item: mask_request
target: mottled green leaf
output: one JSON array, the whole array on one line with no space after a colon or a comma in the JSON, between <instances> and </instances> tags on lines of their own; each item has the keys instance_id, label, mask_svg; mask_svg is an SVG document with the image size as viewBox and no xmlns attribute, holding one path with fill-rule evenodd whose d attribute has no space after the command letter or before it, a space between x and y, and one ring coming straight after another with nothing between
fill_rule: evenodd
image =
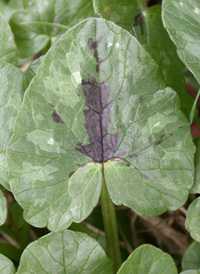
<instances>
[{"instance_id":1,"label":"mottled green leaf","mask_svg":"<svg viewBox=\"0 0 200 274\"><path fill-rule=\"evenodd\" d=\"M8 258L1 254L0 255L0 273L3 274L12 274L16 273L15 268L13 264Z\"/></svg>"},{"instance_id":2,"label":"mottled green leaf","mask_svg":"<svg viewBox=\"0 0 200 274\"><path fill-rule=\"evenodd\" d=\"M139 41L145 48L149 54L150 54L160 67L167 86L175 90L178 94L180 98L181 102L181 107L185 114L189 116L191 108L193 104L193 100L186 90L184 77L181 73L184 68L184 66L177 54L176 46L174 45L169 36L163 25L161 17L161 5L155 5L146 10L142 12L141 17L143 24L143 30L140 25L135 25L133 28L133 32L136 37Z\"/></svg>"},{"instance_id":3,"label":"mottled green leaf","mask_svg":"<svg viewBox=\"0 0 200 274\"><path fill-rule=\"evenodd\" d=\"M200 198L198 198L192 202L189 207L187 211L186 222L185 224L186 228L190 233L193 239L199 242L200 242L200 213L199 215L200 209Z\"/></svg>"},{"instance_id":4,"label":"mottled green leaf","mask_svg":"<svg viewBox=\"0 0 200 274\"><path fill-rule=\"evenodd\" d=\"M43 227L47 225L52 231L64 230L72 221L79 222L85 219L99 198L101 183L101 163L104 162L105 179L111 196L115 203L129 206L140 214L152 216L162 213L169 209L174 210L182 206L187 199L189 190L193 183L193 162L194 148L187 119L180 110L179 100L172 89L160 90L164 85L158 66L146 52L133 36L113 23L102 19L88 19L67 32L49 51L46 55L29 86L15 126L14 133L8 149L8 156L11 188L17 200L25 211L24 215L27 221L35 226ZM95 177L91 177L93 172Z\"/></svg>"},{"instance_id":5,"label":"mottled green leaf","mask_svg":"<svg viewBox=\"0 0 200 274\"><path fill-rule=\"evenodd\" d=\"M9 25L4 16L0 13L0 59L2 59L5 61L16 64L17 59L16 50L16 46L14 40L14 38Z\"/></svg>"},{"instance_id":6,"label":"mottled green leaf","mask_svg":"<svg viewBox=\"0 0 200 274\"><path fill-rule=\"evenodd\" d=\"M10 24L13 32L15 36L15 40L19 51L19 56L23 58L32 56L39 52L46 47L48 48L51 43L51 37L56 36L60 33L59 29L53 28L45 25L41 22L59 23L71 27L78 23L82 20L88 17L93 16L93 11L92 0L51 0L47 1L39 0L23 0L25 10L13 14L10 20ZM33 24L29 24L25 25L19 23L24 22L30 22L32 21L40 22L41 24L37 25Z\"/></svg>"},{"instance_id":7,"label":"mottled green leaf","mask_svg":"<svg viewBox=\"0 0 200 274\"><path fill-rule=\"evenodd\" d=\"M0 84L1 82L0 89L0 118L1 116L0 123L0 182L5 188L9 189L8 177L7 168L7 162L5 156L5 152L10 138L13 132L14 123L17 115L18 109L21 103L25 86L23 73L19 69L12 65L4 62L0 62Z\"/></svg>"},{"instance_id":8,"label":"mottled green leaf","mask_svg":"<svg viewBox=\"0 0 200 274\"><path fill-rule=\"evenodd\" d=\"M194 159L195 167L195 169L194 184L191 190L189 191L192 193L200 193L200 137L199 137L195 139L194 142L196 146L196 151Z\"/></svg>"},{"instance_id":9,"label":"mottled green leaf","mask_svg":"<svg viewBox=\"0 0 200 274\"><path fill-rule=\"evenodd\" d=\"M7 216L7 201L2 192L0 190L0 226L4 224L6 220Z\"/></svg>"},{"instance_id":10,"label":"mottled green leaf","mask_svg":"<svg viewBox=\"0 0 200 274\"><path fill-rule=\"evenodd\" d=\"M196 270L200 269L200 243L197 242L193 242L188 248L185 253L182 259L182 270L189 270L191 269Z\"/></svg>"},{"instance_id":11,"label":"mottled green leaf","mask_svg":"<svg viewBox=\"0 0 200 274\"><path fill-rule=\"evenodd\" d=\"M165 274L176 274L178 273L174 262L170 255L161 251L161 250L153 246L149 245L142 245L134 251L124 263L121 267L117 273L120 274L156 274L160 273Z\"/></svg>"},{"instance_id":12,"label":"mottled green leaf","mask_svg":"<svg viewBox=\"0 0 200 274\"><path fill-rule=\"evenodd\" d=\"M200 21L200 2L195 0L163 0L163 20L164 24L172 39L177 47L177 51L179 56L188 68L192 71L194 75L200 83L200 31L199 25Z\"/></svg>"},{"instance_id":13,"label":"mottled green leaf","mask_svg":"<svg viewBox=\"0 0 200 274\"><path fill-rule=\"evenodd\" d=\"M30 244L25 250L21 258L20 265L17 274L27 274L38 273L59 274L63 273L78 274L90 274L94 273L103 274L112 274L112 263L110 259L106 256L103 250L97 242L86 234L78 232L66 231L61 233L52 233Z\"/></svg>"},{"instance_id":14,"label":"mottled green leaf","mask_svg":"<svg viewBox=\"0 0 200 274\"><path fill-rule=\"evenodd\" d=\"M140 13L146 1L147 0L100 0L102 1L97 0L93 0L94 8L96 14L108 20L112 21L117 24L123 28L127 29L129 31L131 30L133 25L138 23L141 14Z\"/></svg>"}]
</instances>

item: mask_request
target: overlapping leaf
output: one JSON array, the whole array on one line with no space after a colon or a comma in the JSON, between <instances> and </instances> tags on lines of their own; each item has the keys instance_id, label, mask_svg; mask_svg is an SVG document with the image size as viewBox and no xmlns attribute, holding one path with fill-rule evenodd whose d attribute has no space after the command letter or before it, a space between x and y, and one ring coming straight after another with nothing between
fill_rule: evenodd
<instances>
[{"instance_id":1,"label":"overlapping leaf","mask_svg":"<svg viewBox=\"0 0 200 274\"><path fill-rule=\"evenodd\" d=\"M182 259L182 269L184 270L188 270L192 269L196 270L200 269L200 243L196 242L193 242L186 251Z\"/></svg>"},{"instance_id":2,"label":"overlapping leaf","mask_svg":"<svg viewBox=\"0 0 200 274\"><path fill-rule=\"evenodd\" d=\"M2 192L0 190L0 226L4 224L7 216L7 201Z\"/></svg>"},{"instance_id":3,"label":"overlapping leaf","mask_svg":"<svg viewBox=\"0 0 200 274\"><path fill-rule=\"evenodd\" d=\"M65 229L72 221L79 222L86 218L98 201L101 187L102 168L104 169L105 179L112 199L116 205L122 204L127 205L141 214L152 216L162 213L169 209L174 210L184 205L193 182L193 162L194 148L187 119L180 110L178 97L171 89L159 90L164 84L157 65L146 52L133 36L113 23L102 19L88 19L67 32L51 49L45 57L26 93L22 108L19 114L12 139L8 149L11 188L17 200L25 210L25 217L27 221L36 226L42 227L48 225L50 230L56 231Z\"/></svg>"},{"instance_id":4,"label":"overlapping leaf","mask_svg":"<svg viewBox=\"0 0 200 274\"><path fill-rule=\"evenodd\" d=\"M196 151L194 161L195 165L195 169L194 184L191 190L191 193L200 193L200 138L196 138L194 141L194 142L196 146Z\"/></svg>"},{"instance_id":5,"label":"overlapping leaf","mask_svg":"<svg viewBox=\"0 0 200 274\"><path fill-rule=\"evenodd\" d=\"M106 256L103 250L95 240L83 233L68 231L61 233L52 233L36 241L28 246L25 250L21 258L20 265L17 274L47 273L49 274L62 273L69 273L80 274L84 273L88 274L92 273L105 274L112 274L112 263L110 259Z\"/></svg>"},{"instance_id":6,"label":"overlapping leaf","mask_svg":"<svg viewBox=\"0 0 200 274\"><path fill-rule=\"evenodd\" d=\"M15 64L17 60L16 47L14 40L14 38L9 25L4 16L0 13L0 59L2 59L5 61Z\"/></svg>"},{"instance_id":7,"label":"overlapping leaf","mask_svg":"<svg viewBox=\"0 0 200 274\"><path fill-rule=\"evenodd\" d=\"M13 32L15 36L15 40L19 51L19 57L24 58L32 56L39 52L46 47L48 48L51 42L51 38L58 35L59 29L54 28L44 25L42 22L58 23L66 25L70 27L73 26L82 20L93 15L93 9L91 0L51 0L47 1L39 0L23 0L24 10L13 14L10 20L10 24ZM40 23L39 25L31 24L25 25L20 23L25 22L30 22L35 21Z\"/></svg>"},{"instance_id":8,"label":"overlapping leaf","mask_svg":"<svg viewBox=\"0 0 200 274\"><path fill-rule=\"evenodd\" d=\"M189 207L187 212L186 221L185 226L186 224L186 228L190 233L193 239L199 242L200 242L200 214L199 216L200 208L200 198L198 198L192 202Z\"/></svg>"},{"instance_id":9,"label":"overlapping leaf","mask_svg":"<svg viewBox=\"0 0 200 274\"><path fill-rule=\"evenodd\" d=\"M181 274L200 274L200 270L187 270L180 273Z\"/></svg>"},{"instance_id":10,"label":"overlapping leaf","mask_svg":"<svg viewBox=\"0 0 200 274\"><path fill-rule=\"evenodd\" d=\"M200 34L200 30L199 26L200 22L200 2L196 0L163 0L163 22L171 37L177 47L178 53L180 58L193 73L196 78L200 84L200 40L199 38Z\"/></svg>"},{"instance_id":11,"label":"overlapping leaf","mask_svg":"<svg viewBox=\"0 0 200 274\"><path fill-rule=\"evenodd\" d=\"M132 27L139 22L141 15L141 11L146 1L144 0L104 0L100 1L96 0L93 0L94 8L96 14L108 20L112 21L122 27L129 31L131 31Z\"/></svg>"},{"instance_id":12,"label":"overlapping leaf","mask_svg":"<svg viewBox=\"0 0 200 274\"><path fill-rule=\"evenodd\" d=\"M8 177L7 168L7 163L5 153L10 138L13 132L14 123L18 112L19 107L21 103L25 87L24 78L23 74L19 69L12 65L5 62L0 62L0 81L1 85L0 86L0 118L1 116L0 123L0 182L5 188L9 189Z\"/></svg>"},{"instance_id":13,"label":"overlapping leaf","mask_svg":"<svg viewBox=\"0 0 200 274\"><path fill-rule=\"evenodd\" d=\"M149 245L142 245L133 252L130 256L124 263L118 272L118 274L156 274L160 273L165 274L178 274L177 269L173 260L168 254L163 252L159 249L153 246Z\"/></svg>"},{"instance_id":14,"label":"overlapping leaf","mask_svg":"<svg viewBox=\"0 0 200 274\"><path fill-rule=\"evenodd\" d=\"M12 262L7 258L1 254L0 255L0 273L3 274L14 274L15 272L15 268Z\"/></svg>"}]
</instances>

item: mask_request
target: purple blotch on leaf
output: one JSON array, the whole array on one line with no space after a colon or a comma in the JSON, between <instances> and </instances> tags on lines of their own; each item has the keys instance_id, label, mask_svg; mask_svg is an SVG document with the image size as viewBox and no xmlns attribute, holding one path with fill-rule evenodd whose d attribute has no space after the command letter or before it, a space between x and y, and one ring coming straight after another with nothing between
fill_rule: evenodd
<instances>
[{"instance_id":1,"label":"purple blotch on leaf","mask_svg":"<svg viewBox=\"0 0 200 274\"><path fill-rule=\"evenodd\" d=\"M160 145L158 144L162 143L163 140L166 135L167 134L162 134L164 135L161 135L160 139L154 143L155 146Z\"/></svg>"},{"instance_id":2,"label":"purple blotch on leaf","mask_svg":"<svg viewBox=\"0 0 200 274\"><path fill-rule=\"evenodd\" d=\"M57 123L64 123L58 113L54 110L53 114L52 115L53 121Z\"/></svg>"},{"instance_id":3,"label":"purple blotch on leaf","mask_svg":"<svg viewBox=\"0 0 200 274\"><path fill-rule=\"evenodd\" d=\"M150 179L149 178L149 176L145 174L141 173L140 172L141 177L146 180Z\"/></svg>"},{"instance_id":4,"label":"purple blotch on leaf","mask_svg":"<svg viewBox=\"0 0 200 274\"><path fill-rule=\"evenodd\" d=\"M85 97L85 103L88 108L87 110L84 110L85 122L85 126L90 140L90 144L83 145L78 142L76 149L83 154L88 156L92 158L96 162L103 162L108 160L111 155L115 152L117 145L118 134L117 133L109 135L108 133L108 129L110 122L110 114L112 106L112 103L108 104L109 91L109 87L103 83L98 83L94 77L89 74L88 77L88 81L82 80L82 84L83 90Z\"/></svg>"}]
</instances>

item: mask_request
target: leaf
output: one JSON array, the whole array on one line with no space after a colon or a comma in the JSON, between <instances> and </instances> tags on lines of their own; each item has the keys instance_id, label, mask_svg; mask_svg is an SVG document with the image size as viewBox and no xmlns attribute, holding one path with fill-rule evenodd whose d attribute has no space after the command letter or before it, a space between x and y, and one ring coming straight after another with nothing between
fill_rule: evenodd
<instances>
[{"instance_id":1,"label":"leaf","mask_svg":"<svg viewBox=\"0 0 200 274\"><path fill-rule=\"evenodd\" d=\"M61 273L74 273L79 274L85 273L112 274L112 263L110 259L106 256L103 250L98 243L94 239L83 233L70 231L65 231L61 233L53 233L49 234L30 244L25 250L21 258L20 265L17 274L46 273L50 274Z\"/></svg>"},{"instance_id":2,"label":"leaf","mask_svg":"<svg viewBox=\"0 0 200 274\"><path fill-rule=\"evenodd\" d=\"M140 25L135 25L133 28L133 32L136 37L139 41L145 48L149 54L150 54L160 67L167 86L175 90L178 94L180 98L181 102L181 108L188 117L194 101L191 97L186 90L185 86L185 82L184 78L181 73L184 68L184 66L177 54L176 48L169 36L163 25L161 17L161 5L156 5L147 9L141 13L141 19L143 23L143 32Z\"/></svg>"},{"instance_id":3,"label":"leaf","mask_svg":"<svg viewBox=\"0 0 200 274\"><path fill-rule=\"evenodd\" d=\"M123 264L119 270L117 274L156 274L160 273L165 274L178 274L175 264L171 256L166 253L163 252L159 249L153 246L149 245L142 245L133 252L129 257Z\"/></svg>"},{"instance_id":4,"label":"leaf","mask_svg":"<svg viewBox=\"0 0 200 274\"><path fill-rule=\"evenodd\" d=\"M187 211L186 221L185 225L186 229L190 232L192 238L196 241L200 242L200 217L199 213L200 207L200 198L198 198L192 202L189 207Z\"/></svg>"},{"instance_id":5,"label":"leaf","mask_svg":"<svg viewBox=\"0 0 200 274\"><path fill-rule=\"evenodd\" d=\"M17 60L16 47L14 40L14 38L9 25L8 24L4 16L0 13L0 59L2 59L5 61L15 64Z\"/></svg>"},{"instance_id":6,"label":"leaf","mask_svg":"<svg viewBox=\"0 0 200 274\"><path fill-rule=\"evenodd\" d=\"M182 263L181 263L183 271L192 269L196 270L200 269L200 243L196 242L193 242L188 248L185 253L182 259Z\"/></svg>"},{"instance_id":7,"label":"leaf","mask_svg":"<svg viewBox=\"0 0 200 274\"><path fill-rule=\"evenodd\" d=\"M120 26L125 29L129 31L131 30L134 24L139 23L139 20L141 13L140 13L146 1L147 0L100 0L102 1L97 0L93 0L94 9L96 14L108 20L112 21Z\"/></svg>"},{"instance_id":8,"label":"leaf","mask_svg":"<svg viewBox=\"0 0 200 274\"><path fill-rule=\"evenodd\" d=\"M47 1L33 0L24 0L23 2L25 10L13 14L10 20L10 24L13 32L15 36L15 40L19 51L19 56L22 58L30 57L38 53L43 49L50 46L51 36L57 36L60 31L57 29L44 25L43 22L57 23L65 25L71 27L78 23L82 20L93 15L93 11L92 0L75 0L71 1L61 0L51 0ZM38 25L32 24L28 24L26 25L20 23L24 22L31 22L34 21L42 23Z\"/></svg>"},{"instance_id":9,"label":"leaf","mask_svg":"<svg viewBox=\"0 0 200 274\"><path fill-rule=\"evenodd\" d=\"M200 137L199 137L195 139L194 142L196 146L196 151L194 161L195 167L195 171L194 182L193 186L190 191L190 192L195 194L196 193L200 193Z\"/></svg>"},{"instance_id":10,"label":"leaf","mask_svg":"<svg viewBox=\"0 0 200 274\"><path fill-rule=\"evenodd\" d=\"M0 226L4 224L6 220L7 216L7 201L2 192L0 190Z\"/></svg>"},{"instance_id":11,"label":"leaf","mask_svg":"<svg viewBox=\"0 0 200 274\"><path fill-rule=\"evenodd\" d=\"M24 0L10 0L6 5L5 9L4 9L3 13L7 20L9 21L9 20L14 13L21 10L21 11L24 10L23 1Z\"/></svg>"},{"instance_id":12,"label":"leaf","mask_svg":"<svg viewBox=\"0 0 200 274\"><path fill-rule=\"evenodd\" d=\"M15 272L15 268L13 264L8 258L1 254L0 255L0 273L3 274L14 274Z\"/></svg>"},{"instance_id":13,"label":"leaf","mask_svg":"<svg viewBox=\"0 0 200 274\"><path fill-rule=\"evenodd\" d=\"M23 73L19 69L12 65L2 61L0 64L0 99L1 97L0 104L0 118L1 116L0 123L0 182L5 188L10 189L8 181L7 163L5 155L5 152L7 148L8 143L13 132L14 123L17 115L18 109L21 103L25 86Z\"/></svg>"},{"instance_id":14,"label":"leaf","mask_svg":"<svg viewBox=\"0 0 200 274\"><path fill-rule=\"evenodd\" d=\"M26 83L27 87L36 74L37 70L44 58L44 56L41 56L41 57L32 62L30 66L28 68L25 74Z\"/></svg>"},{"instance_id":15,"label":"leaf","mask_svg":"<svg viewBox=\"0 0 200 274\"><path fill-rule=\"evenodd\" d=\"M194 148L187 119L179 109L179 100L172 89L159 90L164 84L157 65L136 40L133 36L113 23L102 19L87 19L69 31L55 44L51 48L44 58L26 92L23 105L18 116L13 135L8 150L8 158L11 189L15 197L24 210L24 215L27 221L34 226L43 227L47 225L50 230L57 231L67 228L72 221L81 222L91 211L100 196L102 162L105 170L105 178L111 197L115 203L127 205L141 214L152 216L162 213L169 209L174 210L182 206L187 199L189 190L193 183L193 162ZM109 42L113 45L108 47Z\"/></svg>"},{"instance_id":16,"label":"leaf","mask_svg":"<svg viewBox=\"0 0 200 274\"><path fill-rule=\"evenodd\" d=\"M199 53L200 49L199 30L198 26L200 21L200 5L199 1L187 0L163 0L163 19L164 25L177 48L177 51L180 58L191 71L199 82L200 84L200 70Z\"/></svg>"},{"instance_id":17,"label":"leaf","mask_svg":"<svg viewBox=\"0 0 200 274\"><path fill-rule=\"evenodd\" d=\"M184 271L179 274L200 274L200 270L186 270L188 271Z\"/></svg>"}]
</instances>

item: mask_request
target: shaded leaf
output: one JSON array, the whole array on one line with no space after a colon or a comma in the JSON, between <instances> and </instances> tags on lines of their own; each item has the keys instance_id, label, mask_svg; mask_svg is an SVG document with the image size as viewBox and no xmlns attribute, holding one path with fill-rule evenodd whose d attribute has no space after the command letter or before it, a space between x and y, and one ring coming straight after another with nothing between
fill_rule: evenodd
<instances>
[{"instance_id":1,"label":"shaded leaf","mask_svg":"<svg viewBox=\"0 0 200 274\"><path fill-rule=\"evenodd\" d=\"M186 222L185 224L186 228L190 233L192 238L197 241L200 242L200 213L199 215L200 209L200 198L198 198L192 202L189 207L187 211Z\"/></svg>"},{"instance_id":2,"label":"shaded leaf","mask_svg":"<svg viewBox=\"0 0 200 274\"><path fill-rule=\"evenodd\" d=\"M19 69L12 65L5 62L0 62L0 84L1 82L0 89L0 118L1 116L0 123L0 182L5 188L10 189L8 181L7 164L5 153L8 143L13 132L14 123L17 115L18 109L21 103L25 86L23 73Z\"/></svg>"},{"instance_id":3,"label":"shaded leaf","mask_svg":"<svg viewBox=\"0 0 200 274\"><path fill-rule=\"evenodd\" d=\"M2 192L0 190L0 226L4 224L6 220L7 216L7 201Z\"/></svg>"},{"instance_id":4,"label":"shaded leaf","mask_svg":"<svg viewBox=\"0 0 200 274\"><path fill-rule=\"evenodd\" d=\"M25 74L26 83L27 87L31 81L36 74L37 70L41 63L44 58L44 56L41 56L41 57L32 62L30 66L28 68Z\"/></svg>"},{"instance_id":5,"label":"shaded leaf","mask_svg":"<svg viewBox=\"0 0 200 274\"><path fill-rule=\"evenodd\" d=\"M0 255L0 273L3 274L12 274L16 273L15 268L13 264L8 258L1 254Z\"/></svg>"},{"instance_id":6,"label":"shaded leaf","mask_svg":"<svg viewBox=\"0 0 200 274\"><path fill-rule=\"evenodd\" d=\"M192 269L196 270L200 269L200 243L196 242L193 242L188 248L185 253L182 259L182 269L184 270L188 270Z\"/></svg>"},{"instance_id":7,"label":"shaded leaf","mask_svg":"<svg viewBox=\"0 0 200 274\"><path fill-rule=\"evenodd\" d=\"M21 258L20 265L17 274L46 273L50 274L61 273L72 273L81 274L83 273L88 274L92 273L105 274L112 274L112 263L110 259L106 256L103 250L98 243L94 239L83 233L70 231L66 231L61 233L52 233L30 244L25 250Z\"/></svg>"},{"instance_id":8,"label":"shaded leaf","mask_svg":"<svg viewBox=\"0 0 200 274\"><path fill-rule=\"evenodd\" d=\"M0 59L2 59L5 61L16 64L17 59L16 50L16 46L14 40L14 38L9 25L4 16L0 13Z\"/></svg>"},{"instance_id":9,"label":"shaded leaf","mask_svg":"<svg viewBox=\"0 0 200 274\"><path fill-rule=\"evenodd\" d=\"M8 156L11 188L17 200L25 211L24 215L27 221L35 226L43 227L47 225L52 231L64 230L72 221L79 222L86 218L99 198L101 183L101 163L104 162L105 178L111 197L115 203L127 205L141 214L152 216L162 213L169 209L174 210L182 206L187 199L189 190L193 182L193 162L194 148L187 119L180 110L179 100L172 89L158 90L163 87L163 80L157 65L136 40L133 36L113 23L102 19L88 19L67 32L49 51L46 55L27 91L15 127L14 133L8 149ZM97 175L94 181L91 177L92 171ZM80 211L80 201L84 207L84 213ZM76 212L75 216L69 212ZM108 47L109 42L113 45Z\"/></svg>"},{"instance_id":10,"label":"shaded leaf","mask_svg":"<svg viewBox=\"0 0 200 274\"><path fill-rule=\"evenodd\" d=\"M51 42L51 37L61 35L64 31L44 25L42 22L58 23L71 27L78 23L82 20L88 17L93 16L93 11L92 0L75 0L71 1L61 0L62 1L56 0L43 1L39 0L24 0L23 2L25 11L20 11L12 15L10 22L11 27L14 34L20 57L23 58L32 56L38 53L43 49L50 46ZM38 25L31 24L23 25L19 23L24 22L30 22L33 21L41 22L42 23Z\"/></svg>"},{"instance_id":11,"label":"shaded leaf","mask_svg":"<svg viewBox=\"0 0 200 274\"><path fill-rule=\"evenodd\" d=\"M129 257L123 264L117 273L120 274L156 274L160 273L165 274L176 274L178 273L174 262L170 255L161 251L161 250L153 246L149 245L142 245L133 252Z\"/></svg>"},{"instance_id":12,"label":"shaded leaf","mask_svg":"<svg viewBox=\"0 0 200 274\"><path fill-rule=\"evenodd\" d=\"M146 1L147 0L100 0L102 1L97 0L93 0L95 13L100 16L117 24L123 28L129 31L132 29L133 25L138 24L142 28L143 28L142 24L144 24L138 20L140 20L141 13L140 13Z\"/></svg>"},{"instance_id":13,"label":"shaded leaf","mask_svg":"<svg viewBox=\"0 0 200 274\"><path fill-rule=\"evenodd\" d=\"M199 38L200 34L199 24L200 20L200 5L199 1L187 0L163 0L163 21L165 26L177 48L178 55L185 64L193 73L197 80L200 82L200 57L199 59L200 53L200 42Z\"/></svg>"}]
</instances>

